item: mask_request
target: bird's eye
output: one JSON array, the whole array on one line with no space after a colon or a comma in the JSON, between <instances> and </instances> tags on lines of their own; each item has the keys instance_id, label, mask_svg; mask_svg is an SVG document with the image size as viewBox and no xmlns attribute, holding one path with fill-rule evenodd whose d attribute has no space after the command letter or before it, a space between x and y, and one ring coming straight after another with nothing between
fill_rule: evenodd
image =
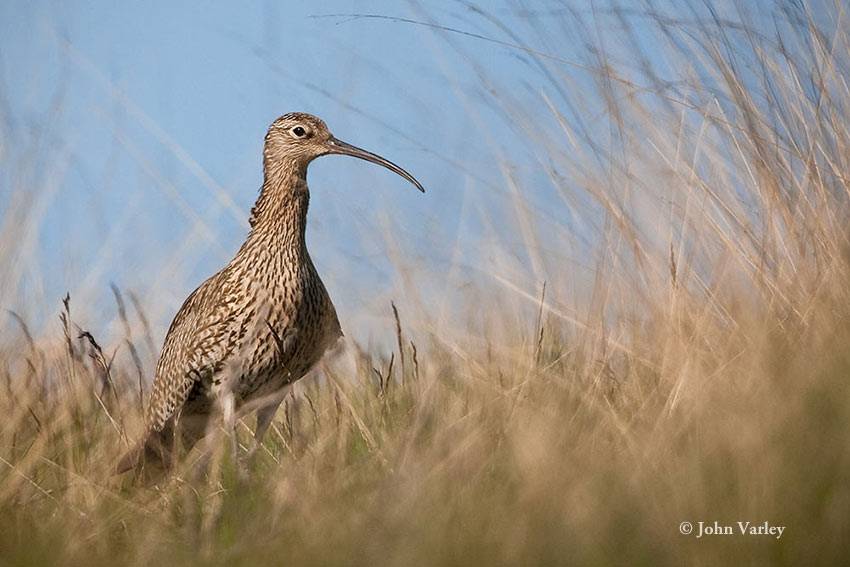
<instances>
[{"instance_id":1,"label":"bird's eye","mask_svg":"<svg viewBox=\"0 0 850 567\"><path fill-rule=\"evenodd\" d=\"M296 126L290 131L297 137L302 137L306 134L306 130L301 126Z\"/></svg>"}]
</instances>

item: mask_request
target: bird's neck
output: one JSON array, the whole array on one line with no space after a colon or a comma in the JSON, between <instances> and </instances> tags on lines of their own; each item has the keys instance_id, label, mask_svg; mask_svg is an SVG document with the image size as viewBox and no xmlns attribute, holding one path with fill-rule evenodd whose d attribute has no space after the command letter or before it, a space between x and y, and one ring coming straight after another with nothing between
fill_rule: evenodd
<instances>
[{"instance_id":1,"label":"bird's neck","mask_svg":"<svg viewBox=\"0 0 850 567\"><path fill-rule=\"evenodd\" d=\"M279 253L289 256L306 254L305 234L309 201L309 191L306 181L306 171L301 171L291 163L275 168L265 167L265 179L259 196L253 208L250 220L251 231L246 244L252 243L257 247L265 248L266 253Z\"/></svg>"}]
</instances>

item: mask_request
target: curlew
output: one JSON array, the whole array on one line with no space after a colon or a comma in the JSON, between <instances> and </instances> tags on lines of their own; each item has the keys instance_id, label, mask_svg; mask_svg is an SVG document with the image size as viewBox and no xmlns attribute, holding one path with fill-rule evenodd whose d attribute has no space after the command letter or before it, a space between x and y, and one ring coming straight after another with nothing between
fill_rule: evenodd
<instances>
[{"instance_id":1,"label":"curlew","mask_svg":"<svg viewBox=\"0 0 850 567\"><path fill-rule=\"evenodd\" d=\"M334 138L323 121L306 113L289 113L276 120L267 131L263 154L264 183L251 213L249 235L233 259L188 296L169 327L159 359L146 416L146 431L143 441L120 460L118 473L133 469L152 459L166 469L172 466L174 445L178 439L188 449L204 436L218 410L231 437L232 449L236 453L235 423L238 416L257 410L257 420L252 449L257 447L291 384L303 377L342 334L336 311L309 255L305 239L309 193L306 178L309 163L317 157L330 154L349 155L381 165L402 176L424 193L424 189L414 177L387 159Z\"/></svg>"}]
</instances>

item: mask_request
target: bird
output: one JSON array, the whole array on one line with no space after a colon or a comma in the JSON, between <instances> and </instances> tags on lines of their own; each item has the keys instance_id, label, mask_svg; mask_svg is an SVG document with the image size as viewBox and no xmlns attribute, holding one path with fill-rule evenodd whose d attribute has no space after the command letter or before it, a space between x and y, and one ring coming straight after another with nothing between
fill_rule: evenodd
<instances>
[{"instance_id":1,"label":"bird","mask_svg":"<svg viewBox=\"0 0 850 567\"><path fill-rule=\"evenodd\" d=\"M422 193L425 189L411 174L385 158L335 138L321 119L306 113L287 113L272 122L265 137L263 153L263 183L250 215L250 232L231 262L189 294L169 326L157 365L145 418L145 431L139 443L122 457L116 468L118 473L143 469L148 462L165 471L172 468L178 442L187 451L216 425L219 414L230 437L235 457L237 449L235 426L237 416L257 412L252 451L257 449L277 410L292 384L309 372L330 346L343 336L335 308L308 252L305 235L310 194L306 179L309 164L319 156L339 154L359 158L387 168L409 181Z\"/></svg>"}]
</instances>

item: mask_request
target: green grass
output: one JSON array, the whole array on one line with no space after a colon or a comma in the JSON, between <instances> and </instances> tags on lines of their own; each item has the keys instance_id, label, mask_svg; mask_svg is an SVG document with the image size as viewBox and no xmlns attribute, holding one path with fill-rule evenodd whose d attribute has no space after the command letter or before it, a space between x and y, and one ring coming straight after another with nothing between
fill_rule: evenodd
<instances>
[{"instance_id":1,"label":"green grass","mask_svg":"<svg viewBox=\"0 0 850 567\"><path fill-rule=\"evenodd\" d=\"M165 565L352 564L383 565L672 564L840 564L850 552L850 451L846 442L850 424L850 193L845 176L850 169L850 95L846 83L850 46L844 25L832 37L781 1L770 8L787 19L797 50L781 51L774 39L724 21L673 21L648 12L676 85L645 67L634 82L634 61L652 61L636 42L628 62L599 56L594 85L572 83L564 63L525 53L549 69L544 111L530 118L496 87L492 103L539 154L553 191L585 225L580 228L525 201L505 162L507 191L488 193L501 202L506 221L492 228L492 246L475 252L492 260L487 270L442 269L436 289L418 289L435 275L398 252L391 259L405 283L396 322L386 328L396 347L358 347L355 340L340 359L327 361L288 397L244 479L237 474L223 438L213 443L205 465L197 449L163 482L146 485L111 473L117 459L141 431L140 375L144 383L150 331L120 308L118 331L97 348L75 327L76 306L63 314L63 326L44 337L30 338L23 314L0 343L0 565ZM737 521L784 526L783 536L683 536L680 523L737 525ZM565 117L568 102L579 106L594 97L605 102L605 127L580 128ZM424 298L451 292L451 325ZM244 445L250 440L251 418L238 431ZM438 254L448 242L434 241Z\"/></svg>"}]
</instances>

